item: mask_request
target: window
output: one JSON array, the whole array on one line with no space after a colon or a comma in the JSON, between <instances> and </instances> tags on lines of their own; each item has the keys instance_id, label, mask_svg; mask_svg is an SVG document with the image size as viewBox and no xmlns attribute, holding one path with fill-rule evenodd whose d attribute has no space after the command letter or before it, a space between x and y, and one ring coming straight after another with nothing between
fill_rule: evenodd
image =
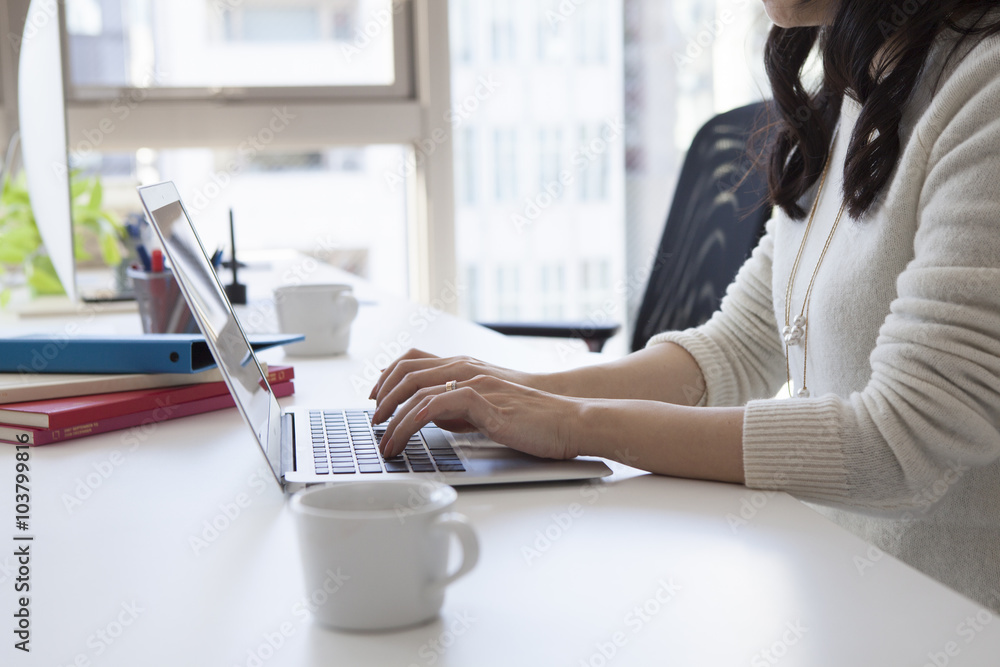
<instances>
[{"instance_id":1,"label":"window","mask_svg":"<svg viewBox=\"0 0 1000 667\"><path fill-rule=\"evenodd\" d=\"M499 128L494 131L494 160L495 194L496 200L501 202L513 200L517 195L518 190L517 165L518 154L517 139L517 131L513 128Z\"/></svg>"},{"instance_id":2,"label":"window","mask_svg":"<svg viewBox=\"0 0 1000 667\"><path fill-rule=\"evenodd\" d=\"M516 51L516 67L510 68L500 39L485 53L474 52L470 60L452 57L452 104L461 107L480 79L494 79L502 84L463 120L465 128L475 128L484 154L477 157L490 196L466 197L464 186L456 190L456 248L459 267L480 267L483 272L477 294L461 305L461 314L484 320L575 318L584 316L594 297L582 286L580 264L586 260L604 261L609 280L624 276L624 143L621 128L623 51L619 0L589 0L584 4L553 0L450 0L454 41L456 20L474 6L472 34L505 35L508 18L530 46ZM583 65L574 55L580 22L586 20L604 46L605 57ZM474 159L464 141L455 143L456 164ZM598 5L597 19L586 19L584 5ZM456 184L463 185L464 165L456 174ZM601 141L592 148L583 145L594 137Z\"/></svg>"},{"instance_id":3,"label":"window","mask_svg":"<svg viewBox=\"0 0 1000 667\"><path fill-rule=\"evenodd\" d=\"M556 127L545 127L539 131L539 181L538 188L539 192L550 190L559 184L559 180L563 167L562 162L563 158L562 151L562 131Z\"/></svg>"},{"instance_id":4,"label":"window","mask_svg":"<svg viewBox=\"0 0 1000 667\"><path fill-rule=\"evenodd\" d=\"M336 86L389 87L394 95L409 90L407 76L396 77L397 68L405 74L406 53L395 53L403 44L397 24L407 3L395 0L159 0L66 0L71 94L90 96L100 92L88 88L140 86L155 89L202 89L206 92L237 87L297 87Z\"/></svg>"},{"instance_id":5,"label":"window","mask_svg":"<svg viewBox=\"0 0 1000 667\"><path fill-rule=\"evenodd\" d=\"M551 0L544 5L537 18L538 45L537 52L538 60L542 62L554 62L561 61L566 55L568 50L567 39L567 31L563 27L564 23L558 9L558 2Z\"/></svg>"},{"instance_id":6,"label":"window","mask_svg":"<svg viewBox=\"0 0 1000 667\"><path fill-rule=\"evenodd\" d=\"M480 267L471 265L465 267L466 288L461 294L462 303L461 308L471 320L476 321L480 319L480 307L482 296L482 292L479 279L481 273Z\"/></svg>"},{"instance_id":7,"label":"window","mask_svg":"<svg viewBox=\"0 0 1000 667\"><path fill-rule=\"evenodd\" d=\"M229 247L228 214L233 210L238 248L246 250L295 249L370 279L387 290L404 296L407 292L408 249L405 188L388 189L382 175L403 160L407 150L399 146L369 146L365 147L324 147L294 152L265 150L248 158L234 150L193 147L91 155L86 161L71 165L102 176L106 199L121 219L140 212L133 195L136 183L174 180L207 248Z\"/></svg>"},{"instance_id":8,"label":"window","mask_svg":"<svg viewBox=\"0 0 1000 667\"><path fill-rule=\"evenodd\" d=\"M610 260L602 258L583 260L580 268L581 302L583 306L583 319L589 318L600 321L602 312L608 299L612 296L611 285L612 287Z\"/></svg>"},{"instance_id":9,"label":"window","mask_svg":"<svg viewBox=\"0 0 1000 667\"><path fill-rule=\"evenodd\" d=\"M477 25L474 20L473 15L478 5L462 2L449 7L452 14L451 22L452 44L452 58L462 62L470 62L474 56L474 50L477 39Z\"/></svg>"},{"instance_id":10,"label":"window","mask_svg":"<svg viewBox=\"0 0 1000 667\"><path fill-rule=\"evenodd\" d=\"M494 62L509 62L515 58L516 46L515 21L514 19L515 11L519 4L515 2L494 2L485 3L493 7L492 21L490 29L492 48L492 54Z\"/></svg>"},{"instance_id":11,"label":"window","mask_svg":"<svg viewBox=\"0 0 1000 667\"><path fill-rule=\"evenodd\" d=\"M579 147L576 153L578 164L582 165L579 194L581 200L586 201L605 199L608 195L609 153L610 145L604 137L604 128L592 126L585 126L580 129L579 140Z\"/></svg>"},{"instance_id":12,"label":"window","mask_svg":"<svg viewBox=\"0 0 1000 667\"><path fill-rule=\"evenodd\" d=\"M315 7L244 7L223 9L225 28L225 40L232 42L315 42L323 39L322 27L319 10Z\"/></svg>"},{"instance_id":13,"label":"window","mask_svg":"<svg viewBox=\"0 0 1000 667\"><path fill-rule=\"evenodd\" d=\"M611 37L606 29L607 21L607 12L613 8L614 3L598 0L591 0L579 6L578 12L579 18L575 21L576 31L576 53L578 60L581 64L587 64L598 65L606 62L608 53L607 44Z\"/></svg>"},{"instance_id":14,"label":"window","mask_svg":"<svg viewBox=\"0 0 1000 667\"><path fill-rule=\"evenodd\" d=\"M566 318L566 301L565 266L558 264L546 264L541 267L540 286L540 291L542 302L542 310L541 315L544 320L557 322Z\"/></svg>"},{"instance_id":15,"label":"window","mask_svg":"<svg viewBox=\"0 0 1000 667\"><path fill-rule=\"evenodd\" d=\"M521 307L520 288L520 266L511 264L503 264L497 268L497 291L499 306L499 317L503 320L510 321L517 320L520 316Z\"/></svg>"},{"instance_id":16,"label":"window","mask_svg":"<svg viewBox=\"0 0 1000 667\"><path fill-rule=\"evenodd\" d=\"M476 202L478 163L477 135L475 127L464 127L456 134L456 191L463 204L471 205Z\"/></svg>"}]
</instances>

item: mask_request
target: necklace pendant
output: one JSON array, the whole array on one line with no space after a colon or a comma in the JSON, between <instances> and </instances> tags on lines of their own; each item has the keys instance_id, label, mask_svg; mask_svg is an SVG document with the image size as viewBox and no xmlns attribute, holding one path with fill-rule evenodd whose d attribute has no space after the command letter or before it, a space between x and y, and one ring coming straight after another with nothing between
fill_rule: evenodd
<instances>
[{"instance_id":1,"label":"necklace pendant","mask_svg":"<svg viewBox=\"0 0 1000 667\"><path fill-rule=\"evenodd\" d=\"M803 386L796 394L796 398L809 398L811 394L807 388Z\"/></svg>"},{"instance_id":2,"label":"necklace pendant","mask_svg":"<svg viewBox=\"0 0 1000 667\"><path fill-rule=\"evenodd\" d=\"M784 341L787 346L799 345L802 341L805 334L805 330L804 326L797 324L790 326L785 326L782 330L781 334ZM795 321L803 320L804 324L804 318L798 317Z\"/></svg>"}]
</instances>

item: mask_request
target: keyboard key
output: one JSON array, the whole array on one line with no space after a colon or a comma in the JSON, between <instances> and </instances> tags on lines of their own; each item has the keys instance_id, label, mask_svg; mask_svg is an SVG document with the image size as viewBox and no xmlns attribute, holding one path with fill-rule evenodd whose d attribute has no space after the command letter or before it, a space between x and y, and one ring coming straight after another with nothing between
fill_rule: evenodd
<instances>
[{"instance_id":1,"label":"keyboard key","mask_svg":"<svg viewBox=\"0 0 1000 667\"><path fill-rule=\"evenodd\" d=\"M423 464L411 463L411 465L413 472L434 472L435 470L434 466L429 463Z\"/></svg>"},{"instance_id":2,"label":"keyboard key","mask_svg":"<svg viewBox=\"0 0 1000 667\"><path fill-rule=\"evenodd\" d=\"M364 474L377 473L381 473L382 469L380 465L376 464L360 464L359 467L360 472Z\"/></svg>"},{"instance_id":3,"label":"keyboard key","mask_svg":"<svg viewBox=\"0 0 1000 667\"><path fill-rule=\"evenodd\" d=\"M442 472L461 472L465 471L464 465L459 462L454 463L438 463L438 469Z\"/></svg>"},{"instance_id":4,"label":"keyboard key","mask_svg":"<svg viewBox=\"0 0 1000 667\"><path fill-rule=\"evenodd\" d=\"M388 472L408 472L409 470L406 461L399 459L391 459L385 461L385 467Z\"/></svg>"},{"instance_id":5,"label":"keyboard key","mask_svg":"<svg viewBox=\"0 0 1000 667\"><path fill-rule=\"evenodd\" d=\"M341 467L333 466L333 474L352 474L356 472L356 470L353 466L349 468L347 467Z\"/></svg>"},{"instance_id":6,"label":"keyboard key","mask_svg":"<svg viewBox=\"0 0 1000 667\"><path fill-rule=\"evenodd\" d=\"M452 446L445 434L442 430L435 428L426 428L421 430L421 433L430 449L446 448L450 449Z\"/></svg>"}]
</instances>

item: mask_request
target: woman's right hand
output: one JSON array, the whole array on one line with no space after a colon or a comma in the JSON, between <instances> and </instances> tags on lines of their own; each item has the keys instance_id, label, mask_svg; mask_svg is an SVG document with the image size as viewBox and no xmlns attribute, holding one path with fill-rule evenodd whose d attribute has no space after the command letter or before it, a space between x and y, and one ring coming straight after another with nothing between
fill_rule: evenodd
<instances>
[{"instance_id":1,"label":"woman's right hand","mask_svg":"<svg viewBox=\"0 0 1000 667\"><path fill-rule=\"evenodd\" d=\"M387 367L376 383L369 398L376 400L377 407L372 416L373 423L381 423L393 414L397 407L405 402L419 390L428 387L443 385L452 380L459 382L466 381L478 376L489 376L530 387L535 375L503 368L466 356L444 358L416 349L410 349ZM438 425L451 430L472 430L471 425L454 424Z\"/></svg>"}]
</instances>

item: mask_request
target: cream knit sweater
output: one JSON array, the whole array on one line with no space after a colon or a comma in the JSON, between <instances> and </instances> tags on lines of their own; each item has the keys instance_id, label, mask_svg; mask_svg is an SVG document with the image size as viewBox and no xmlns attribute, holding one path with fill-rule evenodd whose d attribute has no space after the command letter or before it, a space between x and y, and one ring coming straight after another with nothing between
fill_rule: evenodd
<instances>
[{"instance_id":1,"label":"cream knit sweater","mask_svg":"<svg viewBox=\"0 0 1000 667\"><path fill-rule=\"evenodd\" d=\"M806 224L776 212L761 243L739 273L716 315L701 328L657 335L649 344L673 341L688 350L698 362L707 384L702 406L745 405L743 445L746 484L752 488L783 490L820 506L823 513L881 549L994 610L1000 611L1000 37L974 40L946 62L955 36L938 38L904 118L901 157L891 184L863 222L844 216L816 278L808 318L808 383L811 399L771 399L786 381L785 348L778 332L785 324L785 296L791 270ZM795 316L841 203L842 176L847 144L860 109L849 99L844 106L829 175L794 283L790 309ZM790 349L790 374L796 390L802 385L803 353L799 345Z\"/></svg>"}]
</instances>

